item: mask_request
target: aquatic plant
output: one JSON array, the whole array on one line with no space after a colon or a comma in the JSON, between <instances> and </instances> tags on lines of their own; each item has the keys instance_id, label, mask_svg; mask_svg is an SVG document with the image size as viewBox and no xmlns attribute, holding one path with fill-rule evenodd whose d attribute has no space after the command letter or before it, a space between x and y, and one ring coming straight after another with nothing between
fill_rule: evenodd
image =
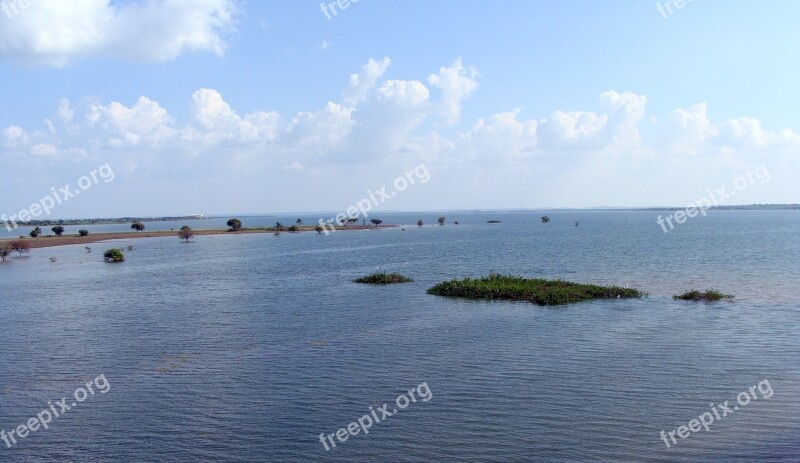
<instances>
[{"instance_id":1,"label":"aquatic plant","mask_svg":"<svg viewBox=\"0 0 800 463\"><path fill-rule=\"evenodd\" d=\"M696 290L688 291L680 295L673 296L673 300L699 301L714 302L722 300L732 300L736 297L733 295L725 294L713 289L703 292Z\"/></svg>"},{"instance_id":2,"label":"aquatic plant","mask_svg":"<svg viewBox=\"0 0 800 463\"><path fill-rule=\"evenodd\" d=\"M565 304L595 299L628 298L641 298L646 294L635 289L612 286L610 287L587 284L580 284L561 280L527 279L522 277L496 274L491 274L487 277L473 279L451 280L440 283L427 290L428 294L443 296L473 299L525 301L544 306Z\"/></svg>"},{"instance_id":3,"label":"aquatic plant","mask_svg":"<svg viewBox=\"0 0 800 463\"><path fill-rule=\"evenodd\" d=\"M376 284L380 285L412 282L414 280L399 274L393 273L389 274L384 272L376 273L353 280L355 283L372 284Z\"/></svg>"}]
</instances>

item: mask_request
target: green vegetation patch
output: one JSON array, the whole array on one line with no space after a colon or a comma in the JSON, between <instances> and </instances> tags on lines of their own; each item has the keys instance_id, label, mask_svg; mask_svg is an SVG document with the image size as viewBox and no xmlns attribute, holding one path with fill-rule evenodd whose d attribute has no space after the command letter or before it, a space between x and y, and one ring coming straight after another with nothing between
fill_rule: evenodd
<instances>
[{"instance_id":1,"label":"green vegetation patch","mask_svg":"<svg viewBox=\"0 0 800 463\"><path fill-rule=\"evenodd\" d=\"M400 274L392 273L391 274L383 272L373 274L353 280L355 283L372 284L377 284L379 285L405 283L412 282L413 280Z\"/></svg>"},{"instance_id":2,"label":"green vegetation patch","mask_svg":"<svg viewBox=\"0 0 800 463\"><path fill-rule=\"evenodd\" d=\"M680 295L673 296L673 299L677 300L696 301L701 301L714 302L722 300L732 300L736 297L734 295L724 294L718 291L712 289L704 292L696 290L688 291Z\"/></svg>"},{"instance_id":3,"label":"green vegetation patch","mask_svg":"<svg viewBox=\"0 0 800 463\"><path fill-rule=\"evenodd\" d=\"M428 294L472 299L526 301L543 306L568 304L588 300L618 298L641 298L646 294L634 289L581 284L558 280L528 279L522 277L494 274L487 277L476 279L451 280L440 283L427 290Z\"/></svg>"}]
</instances>

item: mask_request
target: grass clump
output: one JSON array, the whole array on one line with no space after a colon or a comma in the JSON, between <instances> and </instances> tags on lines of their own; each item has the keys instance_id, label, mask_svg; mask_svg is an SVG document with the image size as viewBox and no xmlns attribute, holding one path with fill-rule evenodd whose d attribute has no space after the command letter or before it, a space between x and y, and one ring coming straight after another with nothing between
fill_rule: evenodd
<instances>
[{"instance_id":1,"label":"grass clump","mask_svg":"<svg viewBox=\"0 0 800 463\"><path fill-rule=\"evenodd\" d=\"M389 274L389 273L382 272L380 273L376 273L353 280L355 283L372 284L377 284L379 285L405 283L411 282L414 280L399 274L393 273Z\"/></svg>"},{"instance_id":2,"label":"grass clump","mask_svg":"<svg viewBox=\"0 0 800 463\"><path fill-rule=\"evenodd\" d=\"M528 279L521 277L496 274L492 274L487 277L476 279L451 280L440 283L427 290L428 294L451 297L456 297L472 299L526 301L543 306L568 304L588 300L618 298L641 298L646 294L634 289L581 284L558 280Z\"/></svg>"},{"instance_id":3,"label":"grass clump","mask_svg":"<svg viewBox=\"0 0 800 463\"><path fill-rule=\"evenodd\" d=\"M680 295L673 296L673 300L699 301L714 302L724 300L733 300L735 296L733 295L725 294L713 289L703 292L696 290L688 291Z\"/></svg>"}]
</instances>

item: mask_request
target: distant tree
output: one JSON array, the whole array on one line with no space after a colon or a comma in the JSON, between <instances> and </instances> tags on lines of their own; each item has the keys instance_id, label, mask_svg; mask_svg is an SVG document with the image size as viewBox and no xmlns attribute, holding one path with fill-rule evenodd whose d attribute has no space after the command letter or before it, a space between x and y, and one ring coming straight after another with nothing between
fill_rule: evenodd
<instances>
[{"instance_id":1,"label":"distant tree","mask_svg":"<svg viewBox=\"0 0 800 463\"><path fill-rule=\"evenodd\" d=\"M318 225L315 226L315 231L319 234L323 234L321 233L325 230L324 229L322 226Z\"/></svg>"},{"instance_id":2,"label":"distant tree","mask_svg":"<svg viewBox=\"0 0 800 463\"><path fill-rule=\"evenodd\" d=\"M446 218L444 216L440 216L437 220L437 221L441 227L442 226L445 224Z\"/></svg>"},{"instance_id":3,"label":"distant tree","mask_svg":"<svg viewBox=\"0 0 800 463\"><path fill-rule=\"evenodd\" d=\"M55 226L51 228L52 232L58 236L62 236L65 230L64 227L59 225L60 226Z\"/></svg>"},{"instance_id":4,"label":"distant tree","mask_svg":"<svg viewBox=\"0 0 800 463\"><path fill-rule=\"evenodd\" d=\"M281 231L284 230L284 227L281 222L276 222L276 223L275 227L277 231Z\"/></svg>"},{"instance_id":5,"label":"distant tree","mask_svg":"<svg viewBox=\"0 0 800 463\"><path fill-rule=\"evenodd\" d=\"M371 219L371 223L375 225L376 227L377 228L383 221L379 219Z\"/></svg>"},{"instance_id":6,"label":"distant tree","mask_svg":"<svg viewBox=\"0 0 800 463\"><path fill-rule=\"evenodd\" d=\"M194 235L194 233L191 227L184 225L177 233L179 238L185 240L188 244L188 242Z\"/></svg>"},{"instance_id":7,"label":"distant tree","mask_svg":"<svg viewBox=\"0 0 800 463\"><path fill-rule=\"evenodd\" d=\"M122 250L114 248L113 249L109 249L104 252L103 257L106 262L113 262L115 263L120 262L124 262L125 258Z\"/></svg>"},{"instance_id":8,"label":"distant tree","mask_svg":"<svg viewBox=\"0 0 800 463\"><path fill-rule=\"evenodd\" d=\"M295 223L298 227L302 226L303 222L304 221L300 218L298 218Z\"/></svg>"},{"instance_id":9,"label":"distant tree","mask_svg":"<svg viewBox=\"0 0 800 463\"><path fill-rule=\"evenodd\" d=\"M89 231L84 229L82 229L78 231L79 235L80 236L84 237L89 235Z\"/></svg>"},{"instance_id":10,"label":"distant tree","mask_svg":"<svg viewBox=\"0 0 800 463\"><path fill-rule=\"evenodd\" d=\"M9 243L10 248L14 251L19 253L20 257L21 257L23 253L29 253L32 245L28 242L23 240L14 240Z\"/></svg>"},{"instance_id":11,"label":"distant tree","mask_svg":"<svg viewBox=\"0 0 800 463\"><path fill-rule=\"evenodd\" d=\"M6 261L8 256L14 251L10 245L11 244L7 244L1 247L0 248L0 258L2 259L2 263Z\"/></svg>"},{"instance_id":12,"label":"distant tree","mask_svg":"<svg viewBox=\"0 0 800 463\"><path fill-rule=\"evenodd\" d=\"M132 223L131 228L132 229L136 230L138 232L142 231L145 229L145 225L141 222L140 221L136 221Z\"/></svg>"},{"instance_id":13,"label":"distant tree","mask_svg":"<svg viewBox=\"0 0 800 463\"><path fill-rule=\"evenodd\" d=\"M291 225L287 230L290 232L295 233L300 231L300 227L296 225Z\"/></svg>"},{"instance_id":14,"label":"distant tree","mask_svg":"<svg viewBox=\"0 0 800 463\"><path fill-rule=\"evenodd\" d=\"M42 235L42 231L41 228L37 226L31 231L29 235L33 238L37 238Z\"/></svg>"},{"instance_id":15,"label":"distant tree","mask_svg":"<svg viewBox=\"0 0 800 463\"><path fill-rule=\"evenodd\" d=\"M417 223L418 227L423 227L424 223L422 219L419 219Z\"/></svg>"},{"instance_id":16,"label":"distant tree","mask_svg":"<svg viewBox=\"0 0 800 463\"><path fill-rule=\"evenodd\" d=\"M230 227L230 231L236 232L240 231L242 227L242 223L241 220L234 218L231 219L227 221L227 226Z\"/></svg>"},{"instance_id":17,"label":"distant tree","mask_svg":"<svg viewBox=\"0 0 800 463\"><path fill-rule=\"evenodd\" d=\"M358 218L356 217L352 217L347 219L348 224L357 224Z\"/></svg>"},{"instance_id":18,"label":"distant tree","mask_svg":"<svg viewBox=\"0 0 800 463\"><path fill-rule=\"evenodd\" d=\"M545 215L541 217L541 222L544 223L549 223L550 219L550 217Z\"/></svg>"}]
</instances>

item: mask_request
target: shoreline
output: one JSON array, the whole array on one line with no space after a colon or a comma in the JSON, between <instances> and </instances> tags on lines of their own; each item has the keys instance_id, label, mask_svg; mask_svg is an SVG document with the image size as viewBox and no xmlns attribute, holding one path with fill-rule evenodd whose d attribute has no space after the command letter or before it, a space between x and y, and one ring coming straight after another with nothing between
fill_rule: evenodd
<instances>
[{"instance_id":1,"label":"shoreline","mask_svg":"<svg viewBox=\"0 0 800 463\"><path fill-rule=\"evenodd\" d=\"M22 240L31 245L31 249L37 249L62 246L95 243L113 240L166 237L171 236L177 238L178 230L164 230L166 231L120 232L96 233L84 237L77 235L64 235L60 237L55 235L41 236L37 238L26 237ZM272 234L278 232L273 227L263 229L245 229L235 232L222 229L215 229L193 230L194 236L223 235ZM375 230L396 227L396 225L367 226L363 225L356 225L345 227L336 227L334 231ZM306 226L295 232L283 230L279 233L292 233L315 232L315 228ZM0 239L0 248L12 241L17 241L21 238Z\"/></svg>"}]
</instances>

